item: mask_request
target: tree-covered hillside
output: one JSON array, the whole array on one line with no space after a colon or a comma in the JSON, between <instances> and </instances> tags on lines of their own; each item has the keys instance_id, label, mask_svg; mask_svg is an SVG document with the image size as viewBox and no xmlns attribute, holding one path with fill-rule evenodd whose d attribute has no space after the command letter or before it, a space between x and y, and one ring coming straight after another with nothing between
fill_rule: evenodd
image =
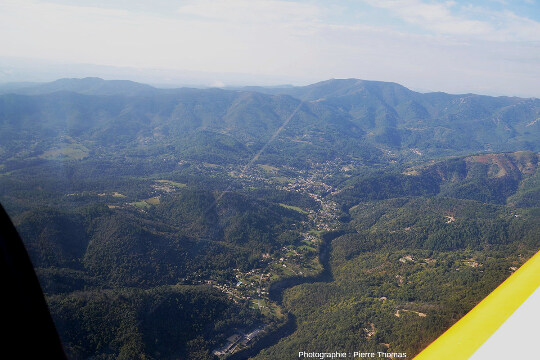
<instances>
[{"instance_id":1,"label":"tree-covered hillside","mask_svg":"<svg viewBox=\"0 0 540 360\"><path fill-rule=\"evenodd\" d=\"M31 257L68 356L73 359L190 359L297 358L298 351L352 350L407 352L409 359L461 317L540 248L539 100L529 99L413 92L397 84L356 80L332 80L303 87L230 89L159 89L137 83L89 78L3 88L0 98L0 201L13 219Z\"/></svg>"},{"instance_id":2,"label":"tree-covered hillside","mask_svg":"<svg viewBox=\"0 0 540 360\"><path fill-rule=\"evenodd\" d=\"M129 156L155 159L160 157L205 160L216 158L221 162L242 163L254 155L279 131L279 135L261 156L275 164L301 165L303 161L325 161L340 157L350 157L367 163L405 159L421 159L483 151L497 151L538 150L540 102L535 99L433 93L423 94L411 91L397 84L357 80L332 80L303 87L237 90L203 89L158 89L131 82L90 79L63 79L53 83L30 86L0 96L0 160L6 168L20 167L19 161L82 159L90 157L108 158L120 152Z\"/></svg>"}]
</instances>

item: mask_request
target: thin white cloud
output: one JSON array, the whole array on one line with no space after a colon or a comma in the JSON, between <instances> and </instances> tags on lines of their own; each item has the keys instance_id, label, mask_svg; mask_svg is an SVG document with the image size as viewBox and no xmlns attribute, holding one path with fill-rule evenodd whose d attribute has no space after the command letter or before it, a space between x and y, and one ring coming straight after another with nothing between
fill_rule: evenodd
<instances>
[{"instance_id":1,"label":"thin white cloud","mask_svg":"<svg viewBox=\"0 0 540 360\"><path fill-rule=\"evenodd\" d=\"M540 42L540 22L521 16L520 16L509 10L494 11L492 10L477 6L469 5L464 8L464 11L469 14L486 18L492 24L493 32L486 37L491 40L506 41L519 41Z\"/></svg>"},{"instance_id":2,"label":"thin white cloud","mask_svg":"<svg viewBox=\"0 0 540 360\"><path fill-rule=\"evenodd\" d=\"M540 41L540 23L528 18L517 15L509 10L495 11L473 5L461 6L454 1L430 2L419 0L363 0L371 6L385 9L403 21L415 25L432 33L453 36L463 36L480 39L498 41Z\"/></svg>"},{"instance_id":3,"label":"thin white cloud","mask_svg":"<svg viewBox=\"0 0 540 360\"><path fill-rule=\"evenodd\" d=\"M434 32L446 34L456 34L460 35L467 34L472 34L476 35L481 34L486 34L493 30L490 25L482 21L465 19L453 15L451 9L456 3L451 1L436 3L428 3L417 0L366 0L372 6L384 8L389 10L400 17L404 21L417 25Z\"/></svg>"}]
</instances>

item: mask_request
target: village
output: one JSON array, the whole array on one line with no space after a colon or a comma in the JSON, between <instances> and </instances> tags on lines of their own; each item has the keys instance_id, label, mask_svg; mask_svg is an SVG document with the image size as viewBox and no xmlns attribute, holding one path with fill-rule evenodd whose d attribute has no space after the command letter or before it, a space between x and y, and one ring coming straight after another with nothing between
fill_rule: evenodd
<instances>
[{"instance_id":1,"label":"village","mask_svg":"<svg viewBox=\"0 0 540 360\"><path fill-rule=\"evenodd\" d=\"M278 280L294 276L313 276L319 273L323 268L319 261L320 233L334 229L337 218L337 206L335 202L325 200L323 196L336 190L321 181L323 171L314 171L308 176L298 176L280 187L283 190L291 192L300 192L308 195L320 205L318 211L301 209L291 206L287 207L307 214L307 220L303 222L300 227L307 230L301 233L302 237L300 244L284 246L272 254L266 253L261 260L266 266L245 272L235 269L235 283L221 283L211 280L207 282L229 296L234 301L246 301L251 302L251 306L258 309L267 316L279 318L283 316L281 307L270 300L268 291L271 283ZM226 357L248 346L254 338L265 333L265 326L247 333L238 331L231 335L222 346L214 350L213 354L219 357ZM276 175L279 169L272 167L265 166L254 169L253 174L247 171L242 176L255 181L266 181L271 182L276 179L264 175ZM307 175L305 170L299 174Z\"/></svg>"},{"instance_id":2,"label":"village","mask_svg":"<svg viewBox=\"0 0 540 360\"><path fill-rule=\"evenodd\" d=\"M286 204L279 205L306 215L306 219L295 225L300 234L300 241L283 246L272 253L264 253L257 268L246 271L236 268L232 270L232 276L226 280L195 274L179 279L180 284L209 285L227 295L234 302L247 304L251 308L259 310L263 315L271 319L282 319L284 315L279 304L272 301L269 296L269 288L272 283L286 278L316 276L323 268L319 261L320 234L335 229L338 222L338 204L327 199L327 195L337 192L334 188L323 181L328 174L329 168L349 170L352 166L333 161L314 165L308 170L301 170L288 167L279 168L268 165L255 165L250 168L239 171L235 168L227 169L218 165L203 163L197 165L206 171L215 172L227 171L230 176L240 181L245 188L263 183L277 187L281 191L301 193L314 200L318 206L314 209L306 209ZM125 196L119 193L110 194L115 199L120 200L108 207L134 207L143 213L151 206L159 204L161 196L179 191L187 185L175 181L158 179L151 184L151 193L149 198L133 202L122 201ZM221 358L227 357L251 345L256 338L265 334L266 325L262 324L255 329L234 329L225 342L213 350L213 354Z\"/></svg>"}]
</instances>

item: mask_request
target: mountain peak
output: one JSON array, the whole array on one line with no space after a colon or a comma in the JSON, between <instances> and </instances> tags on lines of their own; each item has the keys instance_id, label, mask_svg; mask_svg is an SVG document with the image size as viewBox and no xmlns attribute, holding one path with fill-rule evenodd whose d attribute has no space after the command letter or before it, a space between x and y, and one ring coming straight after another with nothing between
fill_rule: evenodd
<instances>
[{"instance_id":1,"label":"mountain peak","mask_svg":"<svg viewBox=\"0 0 540 360\"><path fill-rule=\"evenodd\" d=\"M58 92L72 92L87 95L104 95L143 96L152 94L157 90L151 86L127 80L107 80L97 77L86 77L84 78L62 78L52 82L39 84L18 89L14 92L21 94L28 95L37 95Z\"/></svg>"}]
</instances>

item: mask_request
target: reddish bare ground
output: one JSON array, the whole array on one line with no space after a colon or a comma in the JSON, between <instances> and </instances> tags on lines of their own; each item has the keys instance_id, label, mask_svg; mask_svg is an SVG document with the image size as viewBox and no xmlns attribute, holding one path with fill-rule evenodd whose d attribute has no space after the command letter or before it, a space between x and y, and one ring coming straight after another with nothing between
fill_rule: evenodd
<instances>
[{"instance_id":1,"label":"reddish bare ground","mask_svg":"<svg viewBox=\"0 0 540 360\"><path fill-rule=\"evenodd\" d=\"M502 154L490 154L471 156L466 158L465 160L468 165L472 163L479 163L491 165L496 165L498 170L492 171L490 175L497 178L512 175L516 176L525 175L533 175L538 166L538 158L536 154L528 151L521 151L521 152Z\"/></svg>"}]
</instances>

